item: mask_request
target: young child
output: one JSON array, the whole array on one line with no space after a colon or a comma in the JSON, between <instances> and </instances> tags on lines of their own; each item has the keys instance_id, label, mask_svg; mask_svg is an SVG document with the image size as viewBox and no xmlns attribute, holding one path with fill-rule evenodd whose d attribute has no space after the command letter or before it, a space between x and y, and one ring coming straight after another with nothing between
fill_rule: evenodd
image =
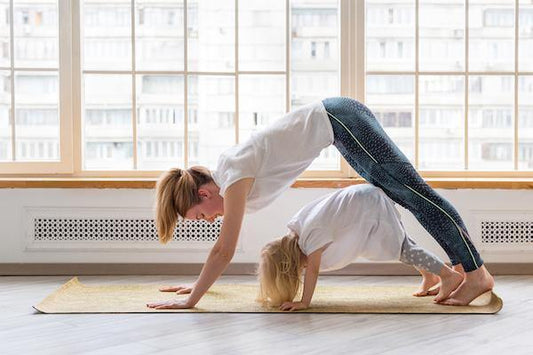
<instances>
[{"instance_id":1,"label":"young child","mask_svg":"<svg viewBox=\"0 0 533 355\"><path fill-rule=\"evenodd\" d=\"M359 257L374 261L385 260L399 260L416 268L422 275L422 283L414 296L436 295L439 290L434 288L442 279L444 287L456 287L463 281L463 276L445 265L437 256L418 246L406 233L393 202L381 189L372 185L356 185L342 189L313 201L300 210L288 223L289 234L268 244L262 249L258 275L260 286L259 301L272 306L280 306L280 309L292 311L309 307L315 287L319 272L341 269ZM293 302L301 286L301 273L306 268L302 298L300 302Z\"/></svg>"}]
</instances>

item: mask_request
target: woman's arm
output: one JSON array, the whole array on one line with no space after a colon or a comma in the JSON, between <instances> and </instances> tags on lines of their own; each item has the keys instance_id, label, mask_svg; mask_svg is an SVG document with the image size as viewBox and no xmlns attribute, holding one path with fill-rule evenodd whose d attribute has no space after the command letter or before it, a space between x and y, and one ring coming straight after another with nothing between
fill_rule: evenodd
<instances>
[{"instance_id":1,"label":"woman's arm","mask_svg":"<svg viewBox=\"0 0 533 355\"><path fill-rule=\"evenodd\" d=\"M247 196L255 179L247 178L238 181L227 188L224 197L224 220L222 226L220 235L209 255L196 282L188 299L169 302L162 302L160 306L152 307L157 309L168 308L189 308L194 307L201 298L227 267L234 255L244 215ZM150 307L154 303L147 305Z\"/></svg>"},{"instance_id":2,"label":"woman's arm","mask_svg":"<svg viewBox=\"0 0 533 355\"><path fill-rule=\"evenodd\" d=\"M327 245L318 249L312 253L307 257L307 265L305 273L304 282L304 286L303 291L302 298L300 302L286 302L281 305L280 309L286 311L292 311L296 310L305 309L309 307L311 300L313 296L319 273L320 262L321 260L321 256Z\"/></svg>"}]
</instances>

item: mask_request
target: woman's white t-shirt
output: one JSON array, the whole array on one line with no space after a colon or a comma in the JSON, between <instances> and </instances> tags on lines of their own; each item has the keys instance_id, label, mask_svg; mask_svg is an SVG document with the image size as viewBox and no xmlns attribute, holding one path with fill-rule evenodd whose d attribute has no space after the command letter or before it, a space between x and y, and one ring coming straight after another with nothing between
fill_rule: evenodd
<instances>
[{"instance_id":1,"label":"woman's white t-shirt","mask_svg":"<svg viewBox=\"0 0 533 355\"><path fill-rule=\"evenodd\" d=\"M267 206L289 187L296 179L312 162L319 155L322 150L333 143L333 131L323 104L319 101L302 107L283 116L264 129L253 134L246 142L232 147L223 152L218 159L216 170L212 172L214 180L220 189L220 195L224 196L226 189L238 180L251 177L256 178L247 199L246 210L249 214Z\"/></svg>"},{"instance_id":2,"label":"woman's white t-shirt","mask_svg":"<svg viewBox=\"0 0 533 355\"><path fill-rule=\"evenodd\" d=\"M304 254L308 255L325 245L329 244L322 254L320 267L320 271L327 271L340 269L349 264L359 257L371 260L399 260L401 248L405 235L399 212L394 208L394 203L380 188L366 184L357 185L342 189L311 202L301 209L291 220L288 224L288 228L299 236L298 244Z\"/></svg>"}]
</instances>

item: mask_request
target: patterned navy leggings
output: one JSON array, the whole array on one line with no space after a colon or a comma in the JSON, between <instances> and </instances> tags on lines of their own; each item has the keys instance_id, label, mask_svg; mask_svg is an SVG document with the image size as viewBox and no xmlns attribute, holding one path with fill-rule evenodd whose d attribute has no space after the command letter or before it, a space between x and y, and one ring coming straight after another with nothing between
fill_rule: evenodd
<instances>
[{"instance_id":1,"label":"patterned navy leggings","mask_svg":"<svg viewBox=\"0 0 533 355\"><path fill-rule=\"evenodd\" d=\"M445 199L432 189L422 178L406 157L388 136L368 108L357 101L349 98L337 97L322 100L333 128L334 136L334 144L346 160L358 174L370 183L381 188L391 199L413 213L422 225L440 245L444 249L453 265L461 263L466 272L478 269L483 263L482 259L470 240L466 227L455 208Z\"/></svg>"}]
</instances>

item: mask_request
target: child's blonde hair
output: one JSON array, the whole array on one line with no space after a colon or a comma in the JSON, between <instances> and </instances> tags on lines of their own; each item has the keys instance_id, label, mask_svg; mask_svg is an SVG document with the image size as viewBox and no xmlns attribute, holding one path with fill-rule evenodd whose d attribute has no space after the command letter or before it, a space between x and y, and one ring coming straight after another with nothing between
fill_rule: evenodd
<instances>
[{"instance_id":1,"label":"child's blonde hair","mask_svg":"<svg viewBox=\"0 0 533 355\"><path fill-rule=\"evenodd\" d=\"M184 169L174 168L162 174L157 183L156 188L156 225L159 237L160 243L166 243L171 240L178 220L178 216L184 217L188 210L200 202L198 191L199 187L213 180L210 172L207 168L199 166L195 166L186 170Z\"/></svg>"},{"instance_id":2,"label":"child's blonde hair","mask_svg":"<svg viewBox=\"0 0 533 355\"><path fill-rule=\"evenodd\" d=\"M265 245L261 251L260 263L257 272L260 288L258 301L270 306L278 306L287 301L292 301L298 293L301 287L302 261L300 257L300 250L298 244L298 236L293 234L289 234Z\"/></svg>"}]
</instances>

